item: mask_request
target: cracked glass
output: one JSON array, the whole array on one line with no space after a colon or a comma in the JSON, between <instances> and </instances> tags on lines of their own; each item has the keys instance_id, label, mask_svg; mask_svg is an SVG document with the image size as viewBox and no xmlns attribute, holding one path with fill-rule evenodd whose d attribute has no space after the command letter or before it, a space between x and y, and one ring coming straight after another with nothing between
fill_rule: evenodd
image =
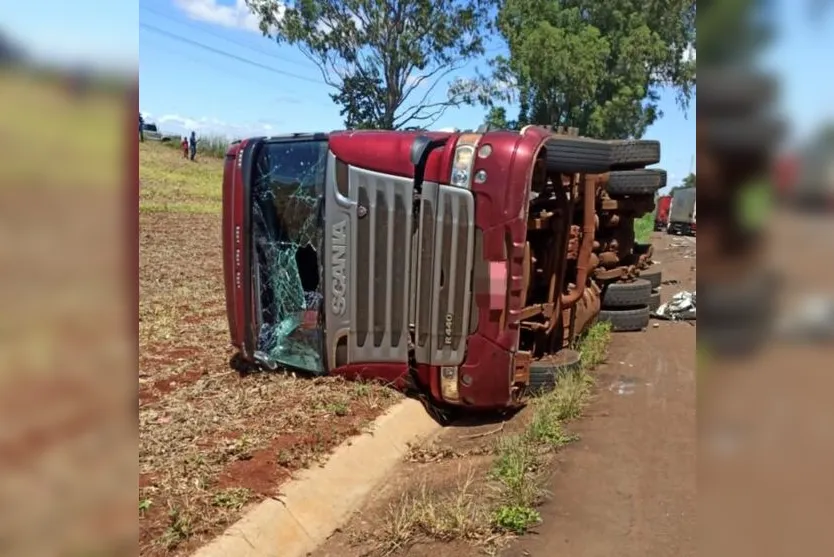
<instances>
[{"instance_id":1,"label":"cracked glass","mask_svg":"<svg viewBox=\"0 0 834 557\"><path fill-rule=\"evenodd\" d=\"M267 142L256 156L252 194L252 230L255 253L252 285L260 295L256 301L259 318L258 356L277 366L296 369L316 374L324 373L323 348L322 286L320 253L322 246L323 191L327 149L327 141Z\"/></svg>"}]
</instances>

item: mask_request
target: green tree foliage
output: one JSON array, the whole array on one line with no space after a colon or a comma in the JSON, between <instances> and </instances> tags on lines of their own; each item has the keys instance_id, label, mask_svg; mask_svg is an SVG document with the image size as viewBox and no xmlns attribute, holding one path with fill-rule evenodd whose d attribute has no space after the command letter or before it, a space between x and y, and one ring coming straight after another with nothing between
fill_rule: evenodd
<instances>
[{"instance_id":1,"label":"green tree foliage","mask_svg":"<svg viewBox=\"0 0 834 557\"><path fill-rule=\"evenodd\" d=\"M693 97L695 81L695 63L692 48L695 43L695 0L503 0L497 20L498 30L507 43L510 55L508 59L500 57L493 61L493 75L481 78L477 86L469 85L469 102L517 101L520 106L519 124L535 123L577 127L582 135L605 138L640 137L662 114L658 106L660 87L673 87L676 91L679 104L685 108Z\"/></svg>"},{"instance_id":2,"label":"green tree foliage","mask_svg":"<svg viewBox=\"0 0 834 557\"><path fill-rule=\"evenodd\" d=\"M492 106L489 111L484 122L492 129L516 130L519 129L517 121L512 121L507 119L506 109L501 106Z\"/></svg>"},{"instance_id":3,"label":"green tree foliage","mask_svg":"<svg viewBox=\"0 0 834 557\"><path fill-rule=\"evenodd\" d=\"M434 93L447 85L449 77L471 59L484 53L483 38L490 25L489 0L252 0L246 0L247 5L259 17L261 32L281 43L295 45L319 68L323 80L336 91L330 96L339 105L347 127L392 129L431 125L448 107L460 104L463 100L461 92L450 90L442 100L433 100Z\"/></svg>"},{"instance_id":4,"label":"green tree foliage","mask_svg":"<svg viewBox=\"0 0 834 557\"><path fill-rule=\"evenodd\" d=\"M689 175L685 177L681 184L680 188L692 187L696 186L696 174L694 173L690 173Z\"/></svg>"}]
</instances>

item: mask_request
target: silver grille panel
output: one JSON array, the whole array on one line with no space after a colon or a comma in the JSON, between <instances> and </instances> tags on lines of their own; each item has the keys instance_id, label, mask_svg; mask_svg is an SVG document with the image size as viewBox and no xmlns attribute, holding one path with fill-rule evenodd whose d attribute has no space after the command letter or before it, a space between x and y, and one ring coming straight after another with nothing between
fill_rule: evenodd
<instances>
[{"instance_id":1,"label":"silver grille panel","mask_svg":"<svg viewBox=\"0 0 834 557\"><path fill-rule=\"evenodd\" d=\"M435 365L460 365L464 360L471 302L471 273L474 245L474 198L468 190L423 183L419 226L413 235L413 180L350 167L348 171L348 196L340 195L335 181L336 158L330 153L327 173L325 251L323 255L325 290L329 299L327 306L327 349L329 366L335 365L338 341L347 337L347 361L352 362L407 362L410 341L409 324L414 324L416 361ZM344 257L344 280L338 276L336 255Z\"/></svg>"},{"instance_id":2,"label":"silver grille panel","mask_svg":"<svg viewBox=\"0 0 834 557\"><path fill-rule=\"evenodd\" d=\"M419 249L420 257L417 263L415 332L416 336L416 358L418 362L434 365L460 365L464 360L471 302L471 272L474 248L474 198L468 190L433 184L424 184L421 207L419 229Z\"/></svg>"},{"instance_id":3,"label":"silver grille panel","mask_svg":"<svg viewBox=\"0 0 834 557\"><path fill-rule=\"evenodd\" d=\"M350 225L347 241L347 266L346 310L338 315L329 304L327 326L328 352L331 364L335 361L336 347L340 338L347 336L347 358L349 362L408 362L409 338L408 327L410 260L412 224L412 183L410 179L392 176L355 168L348 168L348 197L338 194L335 182L336 161L331 153L329 166L326 210L328 225L332 228L348 217ZM325 259L325 278L328 294L333 297L333 261ZM326 256L331 255L332 236L329 232L326 236Z\"/></svg>"}]
</instances>

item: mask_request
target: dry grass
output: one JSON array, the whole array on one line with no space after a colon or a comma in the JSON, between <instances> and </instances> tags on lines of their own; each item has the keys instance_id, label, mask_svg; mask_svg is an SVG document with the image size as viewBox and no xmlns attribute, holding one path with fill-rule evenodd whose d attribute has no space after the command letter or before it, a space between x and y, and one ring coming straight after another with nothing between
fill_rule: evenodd
<instances>
[{"instance_id":1,"label":"dry grass","mask_svg":"<svg viewBox=\"0 0 834 557\"><path fill-rule=\"evenodd\" d=\"M461 481L451 490L445 491L429 487L428 481L424 478L413 492L404 494L398 501L390 506L375 548L381 555L391 555L421 541L436 540L440 541L467 540L478 542L494 537L487 506L483 502L490 495L478 488L477 475L473 468L468 468L465 474L461 474Z\"/></svg>"},{"instance_id":2,"label":"dry grass","mask_svg":"<svg viewBox=\"0 0 834 557\"><path fill-rule=\"evenodd\" d=\"M480 546L485 552L494 553L511 537L523 534L542 520L537 508L548 496L544 488L549 464L555 451L576 438L564 430L564 424L580 416L591 395L593 380L587 371L604 362L610 337L610 324L598 323L593 326L577 345L583 357L583 370L561 377L555 389L533 400L529 419L519 433L503 433L493 444L483 446L494 456L487 468L478 473L470 467L455 486L428 489L424 481L415 492L409 493L391 505L388 514L382 522L382 531L370 535L375 539L374 553L388 556L420 542L462 540ZM408 456L409 460L423 464L466 456L449 449L413 447ZM475 455L488 451L474 451Z\"/></svg>"},{"instance_id":3,"label":"dry grass","mask_svg":"<svg viewBox=\"0 0 834 557\"><path fill-rule=\"evenodd\" d=\"M147 142L140 150L143 207L140 216L139 389L140 463L139 516L141 553L147 556L184 554L215 535L241 515L247 504L273 494L292 472L319 460L341 441L359 432L400 396L382 386L341 381L331 378L310 379L282 373L260 373L241 377L229 368L230 350L225 309L220 238L219 193L222 161L179 162L174 151Z\"/></svg>"},{"instance_id":4,"label":"dry grass","mask_svg":"<svg viewBox=\"0 0 834 557\"><path fill-rule=\"evenodd\" d=\"M222 206L222 190L223 160L216 158L199 158L194 161L183 158L181 151L168 148L161 143L147 141L140 144L140 213L172 213L219 214Z\"/></svg>"}]
</instances>

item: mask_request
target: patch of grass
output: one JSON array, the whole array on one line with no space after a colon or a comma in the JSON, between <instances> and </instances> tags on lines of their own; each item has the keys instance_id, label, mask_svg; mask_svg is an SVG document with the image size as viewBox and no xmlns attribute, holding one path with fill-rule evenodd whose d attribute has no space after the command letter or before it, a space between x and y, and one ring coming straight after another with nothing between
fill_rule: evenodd
<instances>
[{"instance_id":1,"label":"patch of grass","mask_svg":"<svg viewBox=\"0 0 834 557\"><path fill-rule=\"evenodd\" d=\"M476 474L470 469L459 484L452 491L444 492L430 489L425 479L414 493L405 494L394 504L390 506L383 528L378 538L377 550L384 555L390 555L400 551L420 541L427 540L449 541L459 539L476 541L485 539L492 533L491 520L488 507L484 503L484 494L476 490Z\"/></svg>"},{"instance_id":2,"label":"patch of grass","mask_svg":"<svg viewBox=\"0 0 834 557\"><path fill-rule=\"evenodd\" d=\"M532 416L522 432L500 436L494 448L494 456L485 482L491 489L489 494L473 499L471 491L472 480L471 471L464 483L451 493L430 492L424 489L416 496L407 496L391 507L385 532L377 534L380 548L386 556L424 539L447 541L454 539L467 539L492 549L509 536L521 535L542 521L537 508L545 498L546 469L555 450L578 438L564 430L565 422L578 418L589 398L593 381L587 371L605 361L610 334L610 323L597 323L578 341L576 347L582 356L582 369L559 378L556 389L532 400ZM419 458L419 462L432 462L441 458Z\"/></svg>"},{"instance_id":3,"label":"patch of grass","mask_svg":"<svg viewBox=\"0 0 834 557\"><path fill-rule=\"evenodd\" d=\"M539 502L542 494L540 486L539 470L540 460L539 448L527 431L521 434L502 436L499 440L497 447L496 456L490 471L491 478L497 481L502 502L512 506L531 507Z\"/></svg>"},{"instance_id":4,"label":"patch of grass","mask_svg":"<svg viewBox=\"0 0 834 557\"><path fill-rule=\"evenodd\" d=\"M198 135L197 140L197 158L208 157L223 159L229 146L232 141L225 136L215 135ZM181 145L182 137L175 137L171 141L159 142L159 144L174 150L182 156L182 149Z\"/></svg>"},{"instance_id":5,"label":"patch of grass","mask_svg":"<svg viewBox=\"0 0 834 557\"><path fill-rule=\"evenodd\" d=\"M608 322L597 322L589 328L575 344L575 349L579 350L582 360L582 364L585 369L592 369L603 363L607 356L607 351L611 338L611 324Z\"/></svg>"},{"instance_id":6,"label":"patch of grass","mask_svg":"<svg viewBox=\"0 0 834 557\"><path fill-rule=\"evenodd\" d=\"M214 494L213 501L214 506L228 509L239 510L251 499L251 491L245 488L229 488Z\"/></svg>"},{"instance_id":7,"label":"patch of grass","mask_svg":"<svg viewBox=\"0 0 834 557\"><path fill-rule=\"evenodd\" d=\"M520 535L525 533L532 526L541 522L541 515L535 508L520 506L501 506L493 513L493 522L500 528L514 533Z\"/></svg>"},{"instance_id":8,"label":"patch of grass","mask_svg":"<svg viewBox=\"0 0 834 557\"><path fill-rule=\"evenodd\" d=\"M190 537L192 530L191 518L185 513L178 509L174 508L169 511L169 524L164 533L160 541L166 549L171 550L176 548Z\"/></svg>"},{"instance_id":9,"label":"patch of grass","mask_svg":"<svg viewBox=\"0 0 834 557\"><path fill-rule=\"evenodd\" d=\"M349 406L347 402L341 401L335 401L325 405L325 410L337 416L346 416L349 412Z\"/></svg>"},{"instance_id":10,"label":"patch of grass","mask_svg":"<svg viewBox=\"0 0 834 557\"><path fill-rule=\"evenodd\" d=\"M654 229L655 212L646 214L639 218L634 220L634 225L635 241L641 243L647 243L649 240Z\"/></svg>"},{"instance_id":11,"label":"patch of grass","mask_svg":"<svg viewBox=\"0 0 834 557\"><path fill-rule=\"evenodd\" d=\"M140 213L160 213L220 214L222 204L222 191L223 163L221 159L213 158L204 158L193 161L183 158L181 152L166 148L163 143L145 141L139 145L139 154L140 200L139 205Z\"/></svg>"}]
</instances>

